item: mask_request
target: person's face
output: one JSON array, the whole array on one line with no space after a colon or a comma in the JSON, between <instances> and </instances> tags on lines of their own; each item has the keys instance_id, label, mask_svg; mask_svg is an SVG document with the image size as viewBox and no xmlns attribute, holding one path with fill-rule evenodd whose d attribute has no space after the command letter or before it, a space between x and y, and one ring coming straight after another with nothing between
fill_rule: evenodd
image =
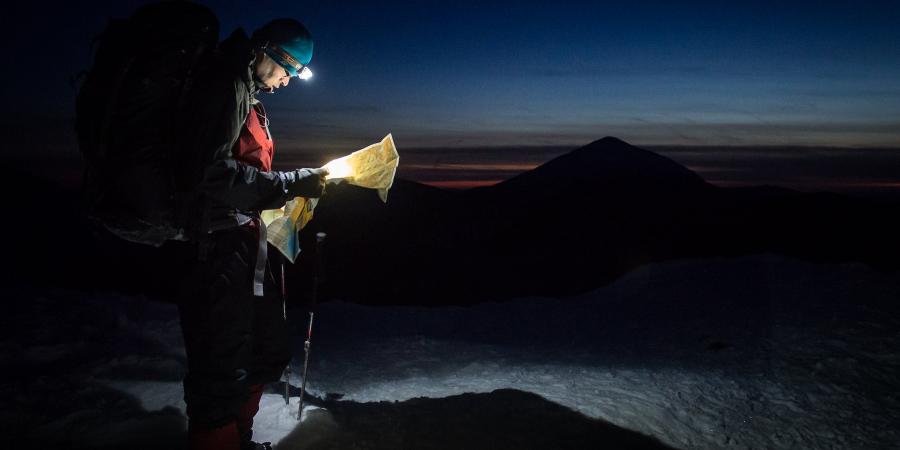
<instances>
[{"instance_id":1,"label":"person's face","mask_svg":"<svg viewBox=\"0 0 900 450\"><path fill-rule=\"evenodd\" d=\"M255 71L257 79L263 84L262 90L271 93L280 87L287 86L290 80L290 76L286 70L263 52L259 52L256 60Z\"/></svg>"}]
</instances>

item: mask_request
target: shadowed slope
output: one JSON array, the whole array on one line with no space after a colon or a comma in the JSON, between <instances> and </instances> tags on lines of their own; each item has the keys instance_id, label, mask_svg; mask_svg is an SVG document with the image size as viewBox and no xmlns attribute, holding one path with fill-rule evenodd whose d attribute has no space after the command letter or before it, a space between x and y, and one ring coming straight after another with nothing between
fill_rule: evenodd
<instances>
[{"instance_id":1,"label":"shadowed slope","mask_svg":"<svg viewBox=\"0 0 900 450\"><path fill-rule=\"evenodd\" d=\"M593 419L551 402L535 394L511 389L500 389L490 393L466 394L437 399L420 398L399 402L358 403L352 402L335 402L328 405L326 410L314 411L306 421L276 447L283 450L294 449L324 450L329 449L365 449L369 450L488 449L663 449L670 448L653 439L599 420Z\"/></svg>"}]
</instances>

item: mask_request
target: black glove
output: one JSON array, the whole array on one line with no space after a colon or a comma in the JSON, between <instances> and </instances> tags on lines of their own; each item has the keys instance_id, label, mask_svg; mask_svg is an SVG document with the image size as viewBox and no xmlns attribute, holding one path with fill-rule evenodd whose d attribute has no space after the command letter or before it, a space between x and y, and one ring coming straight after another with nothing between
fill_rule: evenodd
<instances>
[{"instance_id":1,"label":"black glove","mask_svg":"<svg viewBox=\"0 0 900 450\"><path fill-rule=\"evenodd\" d=\"M301 196L301 197L314 198L320 197L323 193L325 188L325 178L328 174L328 170L324 168L305 168L295 170L291 172L285 172L285 182L287 187L287 191L292 197Z\"/></svg>"}]
</instances>

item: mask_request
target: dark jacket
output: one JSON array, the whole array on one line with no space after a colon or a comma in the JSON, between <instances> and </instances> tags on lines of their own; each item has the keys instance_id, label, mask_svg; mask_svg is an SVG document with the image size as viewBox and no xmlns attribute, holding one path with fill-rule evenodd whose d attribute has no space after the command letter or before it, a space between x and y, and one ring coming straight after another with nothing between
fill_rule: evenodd
<instances>
[{"instance_id":1,"label":"dark jacket","mask_svg":"<svg viewBox=\"0 0 900 450\"><path fill-rule=\"evenodd\" d=\"M190 91L185 109L185 117L179 119L179 154L194 156L186 159L178 174L179 190L190 192L180 209L191 235L207 233L244 224L261 210L280 208L289 200L297 196L313 197L320 194L318 176L305 169L263 172L232 157L232 149L238 139L257 91L252 76L253 50L249 39L243 30L239 29L221 43Z\"/></svg>"}]
</instances>

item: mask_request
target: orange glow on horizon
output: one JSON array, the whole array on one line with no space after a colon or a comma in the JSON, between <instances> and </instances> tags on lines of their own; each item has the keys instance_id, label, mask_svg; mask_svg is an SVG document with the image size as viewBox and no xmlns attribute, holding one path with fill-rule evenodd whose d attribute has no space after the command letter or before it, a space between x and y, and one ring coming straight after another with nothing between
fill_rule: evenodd
<instances>
[{"instance_id":1,"label":"orange glow on horizon","mask_svg":"<svg viewBox=\"0 0 900 450\"><path fill-rule=\"evenodd\" d=\"M401 167L408 169L423 170L460 170L483 171L526 171L534 169L540 165L536 163L442 163L440 164L405 164Z\"/></svg>"},{"instance_id":2,"label":"orange glow on horizon","mask_svg":"<svg viewBox=\"0 0 900 450\"><path fill-rule=\"evenodd\" d=\"M779 186L803 191L806 190L816 190L836 192L871 189L900 189L900 182L889 181L847 180L834 180L824 179L820 180L810 179L787 179L783 181L767 180L757 180L753 179L749 180L740 180L714 179L710 178L705 180L709 183L721 187L754 187L766 185L773 186Z\"/></svg>"},{"instance_id":3,"label":"orange glow on horizon","mask_svg":"<svg viewBox=\"0 0 900 450\"><path fill-rule=\"evenodd\" d=\"M440 180L436 181L424 181L421 183L435 187L449 189L467 189L477 187L490 186L501 182L505 180Z\"/></svg>"}]
</instances>

